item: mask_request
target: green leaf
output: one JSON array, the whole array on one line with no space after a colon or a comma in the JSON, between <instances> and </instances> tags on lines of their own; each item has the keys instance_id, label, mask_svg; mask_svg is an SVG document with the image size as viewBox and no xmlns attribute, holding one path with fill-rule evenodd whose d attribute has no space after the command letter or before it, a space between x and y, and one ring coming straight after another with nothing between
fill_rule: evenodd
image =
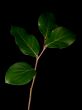
<instances>
[{"instance_id":1,"label":"green leaf","mask_svg":"<svg viewBox=\"0 0 82 110\"><path fill-rule=\"evenodd\" d=\"M28 35L24 29L19 27L12 26L11 29L11 34L15 37L16 43L19 47L19 48L21 51L22 52L26 55L31 55L29 56L36 57L39 53L40 47L38 42L36 38L34 38L36 37L32 35Z\"/></svg>"},{"instance_id":2,"label":"green leaf","mask_svg":"<svg viewBox=\"0 0 82 110\"><path fill-rule=\"evenodd\" d=\"M52 31L50 37L46 40L46 44L48 48L65 48L71 45L75 40L75 34L70 31L67 29L63 27L59 27L53 30Z\"/></svg>"},{"instance_id":3,"label":"green leaf","mask_svg":"<svg viewBox=\"0 0 82 110\"><path fill-rule=\"evenodd\" d=\"M24 62L18 62L20 63L16 63L11 66L6 73L5 79L5 83L13 85L23 85L29 83L33 78L36 73L36 71L28 64Z\"/></svg>"},{"instance_id":4,"label":"green leaf","mask_svg":"<svg viewBox=\"0 0 82 110\"><path fill-rule=\"evenodd\" d=\"M43 35L45 39L50 35L50 33L52 30L53 29L56 27L55 20L55 18L53 14L51 13L47 13L49 12L43 14L39 17L38 22L38 26L40 31Z\"/></svg>"}]
</instances>

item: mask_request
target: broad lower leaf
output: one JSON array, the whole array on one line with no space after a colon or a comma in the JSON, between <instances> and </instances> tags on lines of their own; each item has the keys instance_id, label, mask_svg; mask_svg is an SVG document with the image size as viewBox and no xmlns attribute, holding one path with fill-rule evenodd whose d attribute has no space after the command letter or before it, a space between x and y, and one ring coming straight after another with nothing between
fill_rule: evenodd
<instances>
[{"instance_id":1,"label":"broad lower leaf","mask_svg":"<svg viewBox=\"0 0 82 110\"><path fill-rule=\"evenodd\" d=\"M16 43L19 47L22 52L26 55L31 55L29 56L36 57L38 55L40 48L39 44L36 38L34 38L36 37L32 35L28 35L24 29L19 27L12 26L11 29L11 34L15 37Z\"/></svg>"},{"instance_id":2,"label":"broad lower leaf","mask_svg":"<svg viewBox=\"0 0 82 110\"><path fill-rule=\"evenodd\" d=\"M5 83L13 85L23 85L29 83L33 78L36 73L36 71L28 64L24 62L18 62L20 63L16 63L11 66L6 73L5 79Z\"/></svg>"},{"instance_id":3,"label":"broad lower leaf","mask_svg":"<svg viewBox=\"0 0 82 110\"><path fill-rule=\"evenodd\" d=\"M54 15L51 13L47 13L49 12L43 14L39 17L38 22L38 26L40 31L43 35L45 38L46 40L47 38L50 34L50 33L52 30L53 29L56 27Z\"/></svg>"},{"instance_id":4,"label":"broad lower leaf","mask_svg":"<svg viewBox=\"0 0 82 110\"><path fill-rule=\"evenodd\" d=\"M70 31L67 29L63 27L59 27L55 29L51 32L51 33L50 37L46 40L46 44L48 48L65 48L71 45L75 40L75 34Z\"/></svg>"}]
</instances>

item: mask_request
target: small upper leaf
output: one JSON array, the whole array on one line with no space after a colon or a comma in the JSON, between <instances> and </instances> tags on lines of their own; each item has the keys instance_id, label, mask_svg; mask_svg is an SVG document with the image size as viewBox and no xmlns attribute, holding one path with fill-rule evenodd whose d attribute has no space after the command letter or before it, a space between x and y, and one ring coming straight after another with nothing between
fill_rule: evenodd
<instances>
[{"instance_id":1,"label":"small upper leaf","mask_svg":"<svg viewBox=\"0 0 82 110\"><path fill-rule=\"evenodd\" d=\"M16 63L11 66L6 73L5 79L5 83L7 83L13 85L23 85L29 83L29 80L30 82L36 73L36 71L28 64L24 62L18 62L20 63Z\"/></svg>"},{"instance_id":2,"label":"small upper leaf","mask_svg":"<svg viewBox=\"0 0 82 110\"><path fill-rule=\"evenodd\" d=\"M53 30L52 31L50 37L48 37L48 39L46 41L46 46L49 48L65 48L71 45L75 40L75 34L70 31L67 29L63 27L59 27Z\"/></svg>"},{"instance_id":3,"label":"small upper leaf","mask_svg":"<svg viewBox=\"0 0 82 110\"><path fill-rule=\"evenodd\" d=\"M39 17L38 22L38 26L40 31L43 35L46 40L47 38L50 34L50 33L52 30L53 29L56 27L54 15L51 13L47 13L49 12L43 14Z\"/></svg>"},{"instance_id":4,"label":"small upper leaf","mask_svg":"<svg viewBox=\"0 0 82 110\"><path fill-rule=\"evenodd\" d=\"M26 55L29 55L35 57L38 55L40 48L39 44L36 38L34 38L36 37L32 35L28 35L24 29L19 27L12 26L11 29L11 34L15 37L16 43L19 47L22 52Z\"/></svg>"}]
</instances>

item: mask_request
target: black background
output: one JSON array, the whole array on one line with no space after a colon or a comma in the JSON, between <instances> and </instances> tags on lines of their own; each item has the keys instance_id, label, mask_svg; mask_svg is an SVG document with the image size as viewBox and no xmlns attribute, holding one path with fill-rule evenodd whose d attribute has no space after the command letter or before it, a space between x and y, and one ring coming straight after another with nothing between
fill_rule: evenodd
<instances>
[{"instance_id":1,"label":"black background","mask_svg":"<svg viewBox=\"0 0 82 110\"><path fill-rule=\"evenodd\" d=\"M42 42L43 38L41 34L38 29L38 25L37 24L39 15L44 12L49 11L49 12L53 12L56 18L56 23L61 26L61 25L66 27L72 31L76 34L76 40L73 45L72 45L67 48L61 50L57 49L47 49L44 54L41 58L38 65L37 72L38 72L35 83L33 91L33 95L32 99L31 108L33 110L39 110L39 109L43 110L48 109L52 110L53 109L57 110L61 108L61 109L78 108L80 107L80 103L81 81L81 7L79 2L71 2L65 1L67 2L63 2L57 1L59 2L53 1L36 1L38 2L32 1L27 2L9 2L9 4L5 2L5 5L4 2L1 9L0 22L0 110L4 110L5 108L9 110L27 110L28 98L29 94L29 90L31 83L31 81L29 84L22 86L13 86L5 84L4 80L5 78L5 74L9 66L16 62L21 61L26 61L33 66L34 66L35 59L30 57L31 56L26 56L22 54L16 45L14 39L10 34L10 29L11 25L19 26L24 28L29 33L34 34L37 38L40 44L42 45Z\"/></svg>"}]
</instances>

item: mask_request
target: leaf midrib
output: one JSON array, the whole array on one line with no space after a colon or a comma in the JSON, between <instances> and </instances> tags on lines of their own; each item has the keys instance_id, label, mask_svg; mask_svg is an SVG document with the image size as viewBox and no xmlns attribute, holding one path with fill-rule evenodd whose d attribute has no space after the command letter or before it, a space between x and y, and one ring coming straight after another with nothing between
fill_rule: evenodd
<instances>
[{"instance_id":1,"label":"leaf midrib","mask_svg":"<svg viewBox=\"0 0 82 110\"><path fill-rule=\"evenodd\" d=\"M32 69L28 69L30 70L25 70L21 72L22 71L18 71L18 72L25 73L31 71L35 71Z\"/></svg>"},{"instance_id":2,"label":"leaf midrib","mask_svg":"<svg viewBox=\"0 0 82 110\"><path fill-rule=\"evenodd\" d=\"M25 40L21 37L20 33L18 31L19 36L20 34L21 40L22 38L25 43L27 47L29 47L32 52L33 52L36 57L37 55L34 50L30 47L31 46L27 44Z\"/></svg>"},{"instance_id":3,"label":"leaf midrib","mask_svg":"<svg viewBox=\"0 0 82 110\"><path fill-rule=\"evenodd\" d=\"M56 41L60 40L64 38L64 35L63 37L55 40L45 45L47 45L48 46L55 42L58 42Z\"/></svg>"}]
</instances>

